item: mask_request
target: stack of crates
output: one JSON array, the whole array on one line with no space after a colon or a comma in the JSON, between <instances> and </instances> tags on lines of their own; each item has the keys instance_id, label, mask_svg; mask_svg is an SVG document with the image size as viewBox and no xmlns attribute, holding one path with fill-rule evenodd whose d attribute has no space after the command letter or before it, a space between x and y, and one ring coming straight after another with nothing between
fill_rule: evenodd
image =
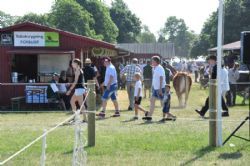
<instances>
[{"instance_id":1,"label":"stack of crates","mask_svg":"<svg viewBox=\"0 0 250 166\"><path fill-rule=\"evenodd\" d=\"M45 86L26 86L25 90L26 94L26 103L48 103L47 92L47 88L49 87Z\"/></svg>"}]
</instances>

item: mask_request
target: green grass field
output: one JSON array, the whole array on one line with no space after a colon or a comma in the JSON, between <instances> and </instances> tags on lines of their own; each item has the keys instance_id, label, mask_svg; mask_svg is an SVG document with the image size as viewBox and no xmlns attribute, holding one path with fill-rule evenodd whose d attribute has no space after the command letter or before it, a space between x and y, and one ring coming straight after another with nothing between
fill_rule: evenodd
<instances>
[{"instance_id":1,"label":"green grass field","mask_svg":"<svg viewBox=\"0 0 250 166\"><path fill-rule=\"evenodd\" d=\"M128 104L127 96L125 91L120 91L118 96L122 114L121 118L110 118L96 121L96 147L86 147L88 158L88 165L99 166L99 165L118 166L128 166L189 165L232 165L247 166L250 162L250 143L237 138L232 138L226 145L220 148L213 148L208 146L208 121L200 119L194 111L195 108L200 108L208 94L207 90L200 90L198 84L194 84L191 92L187 108L183 109L177 109L177 99L175 93L173 93L172 104L172 112L178 117L176 122L157 123L161 118L161 111L160 104L158 101L153 123L145 123L141 120L135 121L128 121L133 116L133 112L126 111ZM44 129L49 129L70 116L71 114L59 112L54 113L0 114L0 161L2 161L40 135ZM46 165L57 166L67 166L72 164L72 152L74 140L74 127L69 125L60 127L47 136ZM32 166L40 164L41 146L41 141L40 141L6 164L10 166ZM223 139L225 139L248 114L248 105L244 106L237 106L230 109L230 117L223 118ZM236 134L248 138L248 122ZM149 99L145 99L142 104L147 110L149 107ZM113 111L112 103L108 104L108 112L110 115ZM240 99L236 102L241 103Z\"/></svg>"}]
</instances>

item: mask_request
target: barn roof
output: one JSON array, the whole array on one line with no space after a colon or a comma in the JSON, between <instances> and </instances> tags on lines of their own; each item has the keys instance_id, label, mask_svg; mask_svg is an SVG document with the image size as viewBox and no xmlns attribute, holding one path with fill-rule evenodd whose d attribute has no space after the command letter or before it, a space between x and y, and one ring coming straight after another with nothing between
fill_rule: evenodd
<instances>
[{"instance_id":1,"label":"barn roof","mask_svg":"<svg viewBox=\"0 0 250 166\"><path fill-rule=\"evenodd\" d=\"M56 28L53 28L48 26L42 25L35 23L27 21L28 22L22 22L24 23L17 24L7 27L0 29L0 33L3 32L9 31L13 31L19 28L27 26L30 27L41 29L46 31L50 31L57 32L62 35L68 36L76 39L77 40L83 41L90 42L97 45L98 46L113 49L115 49L115 45L112 44L107 42L98 40L88 37L80 35L66 31L61 30Z\"/></svg>"},{"instance_id":2,"label":"barn roof","mask_svg":"<svg viewBox=\"0 0 250 166\"><path fill-rule=\"evenodd\" d=\"M165 58L171 58L175 56L174 44L172 43L121 43L123 44L118 44L117 43L116 48L126 50L133 53L138 54L158 54Z\"/></svg>"},{"instance_id":3,"label":"barn roof","mask_svg":"<svg viewBox=\"0 0 250 166\"><path fill-rule=\"evenodd\" d=\"M241 42L239 41L238 41L224 45L223 46L223 51L238 50L241 48ZM211 52L217 51L217 47L215 47L213 48L207 50Z\"/></svg>"}]
</instances>

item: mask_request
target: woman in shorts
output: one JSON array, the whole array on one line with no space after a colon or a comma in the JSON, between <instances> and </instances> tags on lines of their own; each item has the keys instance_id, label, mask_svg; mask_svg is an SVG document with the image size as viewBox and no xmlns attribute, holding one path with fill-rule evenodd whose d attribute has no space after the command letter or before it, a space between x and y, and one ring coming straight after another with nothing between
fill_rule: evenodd
<instances>
[{"instance_id":1,"label":"woman in shorts","mask_svg":"<svg viewBox=\"0 0 250 166\"><path fill-rule=\"evenodd\" d=\"M72 66L74 70L74 74L75 76L74 81L70 87L66 94L69 96L74 89L74 93L71 98L70 102L72 109L72 110L74 113L77 109L76 103L78 103L80 107L80 108L84 108L83 101L83 97L86 91L85 90L84 85L84 81L83 72L81 68L82 68L82 64L80 60L78 59L74 59L72 62ZM83 115L83 120L86 121L86 116L84 112Z\"/></svg>"}]
</instances>

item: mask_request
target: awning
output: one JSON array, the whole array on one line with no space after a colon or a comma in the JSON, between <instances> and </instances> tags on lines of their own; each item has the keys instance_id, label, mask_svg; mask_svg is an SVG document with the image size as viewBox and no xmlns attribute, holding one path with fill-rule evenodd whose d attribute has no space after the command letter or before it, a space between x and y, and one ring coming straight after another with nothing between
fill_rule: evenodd
<instances>
[{"instance_id":1,"label":"awning","mask_svg":"<svg viewBox=\"0 0 250 166\"><path fill-rule=\"evenodd\" d=\"M239 41L238 41L224 45L223 46L223 51L227 51L240 50L241 46L241 42ZM207 50L211 52L217 51L217 47L215 47L213 48Z\"/></svg>"}]
</instances>

